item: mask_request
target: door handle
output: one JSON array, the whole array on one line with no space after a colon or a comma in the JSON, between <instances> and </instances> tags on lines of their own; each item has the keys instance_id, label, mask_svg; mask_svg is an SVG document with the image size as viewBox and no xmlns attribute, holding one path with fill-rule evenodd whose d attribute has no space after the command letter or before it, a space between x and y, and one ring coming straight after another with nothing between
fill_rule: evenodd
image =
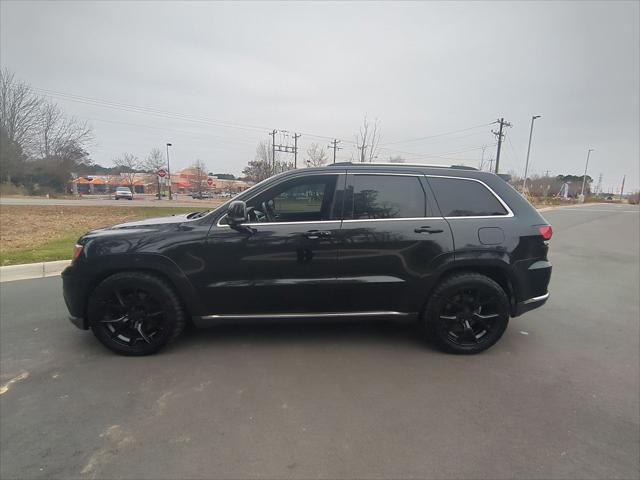
<instances>
[{"instance_id":1,"label":"door handle","mask_svg":"<svg viewBox=\"0 0 640 480\"><path fill-rule=\"evenodd\" d=\"M430 234L435 233L441 233L444 231L441 229L435 229L428 226L424 226L416 228L414 230L415 233L426 233Z\"/></svg>"},{"instance_id":2,"label":"door handle","mask_svg":"<svg viewBox=\"0 0 640 480\"><path fill-rule=\"evenodd\" d=\"M311 230L309 231L308 231L303 234L305 238L310 239L329 238L333 235L330 231Z\"/></svg>"}]
</instances>

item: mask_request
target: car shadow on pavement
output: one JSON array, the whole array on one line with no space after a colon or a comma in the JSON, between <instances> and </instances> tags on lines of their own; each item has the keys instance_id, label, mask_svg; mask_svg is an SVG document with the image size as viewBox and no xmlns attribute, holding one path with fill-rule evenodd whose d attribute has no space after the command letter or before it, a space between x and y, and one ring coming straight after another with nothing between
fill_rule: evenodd
<instances>
[{"instance_id":1,"label":"car shadow on pavement","mask_svg":"<svg viewBox=\"0 0 640 480\"><path fill-rule=\"evenodd\" d=\"M170 349L175 350L196 346L244 344L248 342L255 345L269 345L286 344L315 345L345 343L365 345L370 344L398 344L409 345L419 348L435 349L420 330L415 323L380 320L368 320L351 321L323 321L319 320L291 321L262 320L235 324L224 324L203 328L188 327Z\"/></svg>"}]
</instances>

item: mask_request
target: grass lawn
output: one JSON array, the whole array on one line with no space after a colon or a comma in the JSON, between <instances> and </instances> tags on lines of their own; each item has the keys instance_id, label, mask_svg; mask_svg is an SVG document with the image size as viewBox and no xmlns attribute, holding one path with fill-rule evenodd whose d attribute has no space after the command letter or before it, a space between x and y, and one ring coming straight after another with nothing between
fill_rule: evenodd
<instances>
[{"instance_id":1,"label":"grass lawn","mask_svg":"<svg viewBox=\"0 0 640 480\"><path fill-rule=\"evenodd\" d=\"M78 238L88 231L120 223L154 217L166 216L202 210L200 206L188 207L122 207L102 206L96 207L72 206L3 205L0 209L0 266L69 259L72 255L73 247Z\"/></svg>"}]
</instances>

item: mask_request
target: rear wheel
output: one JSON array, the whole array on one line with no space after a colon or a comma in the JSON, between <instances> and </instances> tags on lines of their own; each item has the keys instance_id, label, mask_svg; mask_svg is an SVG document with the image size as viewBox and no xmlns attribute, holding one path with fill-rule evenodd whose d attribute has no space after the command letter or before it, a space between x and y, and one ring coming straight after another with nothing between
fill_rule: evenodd
<instances>
[{"instance_id":1,"label":"rear wheel","mask_svg":"<svg viewBox=\"0 0 640 480\"><path fill-rule=\"evenodd\" d=\"M154 353L176 338L184 328L186 317L179 298L173 288L160 278L143 272L123 272L112 275L101 282L93 292L89 300L88 311L89 322L91 329L100 342L113 351L126 355L146 355Z\"/></svg>"},{"instance_id":2,"label":"rear wheel","mask_svg":"<svg viewBox=\"0 0 640 480\"><path fill-rule=\"evenodd\" d=\"M489 277L476 273L463 273L450 276L436 287L427 305L425 322L428 332L442 349L454 353L469 354L478 353L489 348L500 339L507 327L509 318L509 299L500 285Z\"/></svg>"}]
</instances>

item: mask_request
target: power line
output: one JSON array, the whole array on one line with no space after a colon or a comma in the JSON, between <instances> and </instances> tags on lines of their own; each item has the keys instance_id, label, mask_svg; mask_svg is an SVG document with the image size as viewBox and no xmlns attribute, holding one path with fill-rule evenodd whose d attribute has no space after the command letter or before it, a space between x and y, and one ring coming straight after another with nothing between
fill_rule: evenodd
<instances>
[{"instance_id":1,"label":"power line","mask_svg":"<svg viewBox=\"0 0 640 480\"><path fill-rule=\"evenodd\" d=\"M73 94L69 94L38 88L33 89L40 92L44 95L89 105L97 106L101 106L118 110L152 115L166 118L177 119L199 123L203 123L228 128L233 128L245 130L251 130L264 131L267 127L223 121L162 110L151 107L130 104L113 101L81 96Z\"/></svg>"},{"instance_id":2,"label":"power line","mask_svg":"<svg viewBox=\"0 0 640 480\"><path fill-rule=\"evenodd\" d=\"M198 138L207 139L213 138L218 142L250 146L255 145L252 143L247 141L231 140L224 138L203 133L199 133L187 131L141 124L104 119L92 117L80 117L86 120L94 122L99 122L122 125L156 130L165 131L167 132L193 136Z\"/></svg>"},{"instance_id":3,"label":"power line","mask_svg":"<svg viewBox=\"0 0 640 480\"><path fill-rule=\"evenodd\" d=\"M391 145L403 143L407 143L419 141L434 138L467 131L475 129L480 128L486 127L496 123L497 122L491 122L491 123L474 126L463 129L446 132L427 136L409 139L403 140L401 141L387 142L381 145Z\"/></svg>"},{"instance_id":4,"label":"power line","mask_svg":"<svg viewBox=\"0 0 640 480\"><path fill-rule=\"evenodd\" d=\"M143 106L66 93L34 87L35 90L46 96L57 98L83 104L108 108L123 111L154 116L167 119L171 119L224 128L230 128L251 131L258 131L271 130L267 127L235 122L230 122L200 117ZM435 154L403 151L381 146L380 148L391 152L395 152L416 157L433 158L441 158L451 160L456 160L445 156L482 148L481 146L465 150ZM387 143L386 145L411 142L429 138L433 138L466 131L490 125L490 123L419 138ZM344 143L355 145L354 141L305 132L300 134L315 138L333 140L338 140Z\"/></svg>"}]
</instances>

